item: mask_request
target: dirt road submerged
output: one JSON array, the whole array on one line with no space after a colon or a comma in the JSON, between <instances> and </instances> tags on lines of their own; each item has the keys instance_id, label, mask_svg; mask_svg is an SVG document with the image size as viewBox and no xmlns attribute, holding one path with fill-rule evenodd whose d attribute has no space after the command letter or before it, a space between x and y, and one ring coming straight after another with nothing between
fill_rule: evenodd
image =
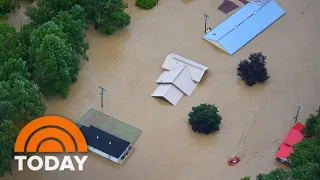
<instances>
[{"instance_id":1,"label":"dirt road submerged","mask_svg":"<svg viewBox=\"0 0 320 180\"><path fill-rule=\"evenodd\" d=\"M91 61L82 62L82 68L77 82L72 87L67 100L57 99L49 100L47 114L64 116L76 121L89 107L93 107L143 130L142 134L136 143L136 150L121 168L100 156L90 153L83 172L18 172L14 166L13 175L6 176L6 180L17 180L24 179L43 180L70 179L85 180L92 179L97 180L114 179L149 180L198 180L206 179L235 180L247 175L255 175L280 166L274 159L273 155L287 132L292 126L297 107L301 106L299 120L303 122L320 102L320 80L318 51L320 46L320 25L318 21L320 13L316 8L320 6L320 1L316 0L292 1L278 0L279 5L288 13L235 54L231 56L223 52L201 39L204 29L204 13L209 15L208 23L212 27L224 20L227 16L216 10L220 2L208 0L197 1L193 0L174 1L162 0L157 7L149 11L140 10L134 6L134 0L129 0L129 13L132 17L132 22L129 27L110 36L102 36L92 28L87 32L87 40L90 44L89 56ZM190 97L184 96L176 107L162 100L149 97L158 85L154 82L162 72L161 66L166 56L172 52L194 60L210 67L203 80ZM218 106L223 119L220 132L207 136L194 134L187 122L187 115L191 108L201 103L212 103ZM239 60L244 59L252 52L261 52L267 56L267 66L271 78L266 84L247 87L237 78L236 69ZM236 167L227 167L227 157L235 154L241 155L243 159ZM104 108L100 108L99 85L105 87ZM11 18L9 22L19 26L23 14L21 9L20 16L13 15L19 22Z\"/></svg>"}]
</instances>

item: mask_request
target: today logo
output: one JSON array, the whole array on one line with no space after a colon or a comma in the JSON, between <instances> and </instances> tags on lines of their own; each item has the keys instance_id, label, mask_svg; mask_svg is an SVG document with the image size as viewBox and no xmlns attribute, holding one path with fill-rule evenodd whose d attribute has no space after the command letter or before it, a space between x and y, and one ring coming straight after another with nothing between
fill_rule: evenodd
<instances>
[{"instance_id":1,"label":"today logo","mask_svg":"<svg viewBox=\"0 0 320 180\"><path fill-rule=\"evenodd\" d=\"M88 149L86 141L81 131L74 123L67 119L61 117L55 116L45 116L39 118L32 121L23 128L17 137L14 149L14 153L21 153L25 152L32 153L61 153L65 152L70 153L84 153L88 152ZM72 157L78 165L77 170L83 171L83 166L88 156L82 156L81 158L78 156L64 156L61 165L59 159L55 156L44 156L44 160L39 156L34 155L28 158L25 156L15 156L14 159L18 161L18 170L22 171L24 166L24 162L27 162L27 166L30 170L35 171L40 171L44 165L45 171L52 171L57 170L62 171L67 169L72 171L76 170L73 164Z\"/></svg>"}]
</instances>

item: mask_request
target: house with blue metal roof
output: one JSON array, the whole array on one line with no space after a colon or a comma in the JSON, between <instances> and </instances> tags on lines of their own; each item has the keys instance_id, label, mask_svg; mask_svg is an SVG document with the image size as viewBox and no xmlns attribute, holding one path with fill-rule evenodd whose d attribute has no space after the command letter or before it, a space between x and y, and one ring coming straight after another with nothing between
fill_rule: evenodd
<instances>
[{"instance_id":1,"label":"house with blue metal roof","mask_svg":"<svg viewBox=\"0 0 320 180\"><path fill-rule=\"evenodd\" d=\"M211 30L210 32L203 36L203 38L226 52L231 55L238 51L242 47L281 17L285 14L285 11L275 2L272 0L264 4L252 1L243 6L243 7L216 27Z\"/></svg>"}]
</instances>

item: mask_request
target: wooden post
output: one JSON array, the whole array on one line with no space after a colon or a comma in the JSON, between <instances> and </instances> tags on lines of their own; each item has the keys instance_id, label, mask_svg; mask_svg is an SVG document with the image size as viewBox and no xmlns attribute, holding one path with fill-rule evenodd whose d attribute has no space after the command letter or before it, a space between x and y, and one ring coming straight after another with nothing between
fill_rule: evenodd
<instances>
[{"instance_id":1,"label":"wooden post","mask_svg":"<svg viewBox=\"0 0 320 180\"><path fill-rule=\"evenodd\" d=\"M297 121L300 109L300 105L298 108L298 110L296 116L294 117L295 121L296 124L297 122Z\"/></svg>"},{"instance_id":2,"label":"wooden post","mask_svg":"<svg viewBox=\"0 0 320 180\"><path fill-rule=\"evenodd\" d=\"M105 89L103 87L99 86L99 87L101 90L100 97L101 95L101 108L103 108L103 96Z\"/></svg>"},{"instance_id":3,"label":"wooden post","mask_svg":"<svg viewBox=\"0 0 320 180\"><path fill-rule=\"evenodd\" d=\"M205 19L205 31L204 31L206 34L207 26L206 28L207 19L209 16L205 14L204 13Z\"/></svg>"}]
</instances>

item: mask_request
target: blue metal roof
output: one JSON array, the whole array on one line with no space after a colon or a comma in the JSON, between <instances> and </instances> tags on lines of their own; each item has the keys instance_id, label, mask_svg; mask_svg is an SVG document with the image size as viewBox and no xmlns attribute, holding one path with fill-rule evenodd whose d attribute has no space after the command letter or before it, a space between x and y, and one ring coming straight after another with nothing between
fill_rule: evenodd
<instances>
[{"instance_id":1,"label":"blue metal roof","mask_svg":"<svg viewBox=\"0 0 320 180\"><path fill-rule=\"evenodd\" d=\"M203 37L205 39L215 41L219 43L229 54L233 54L265 29L278 19L285 14L285 11L273 1L271 1L264 6L254 3L249 3L247 4L223 22Z\"/></svg>"}]
</instances>

